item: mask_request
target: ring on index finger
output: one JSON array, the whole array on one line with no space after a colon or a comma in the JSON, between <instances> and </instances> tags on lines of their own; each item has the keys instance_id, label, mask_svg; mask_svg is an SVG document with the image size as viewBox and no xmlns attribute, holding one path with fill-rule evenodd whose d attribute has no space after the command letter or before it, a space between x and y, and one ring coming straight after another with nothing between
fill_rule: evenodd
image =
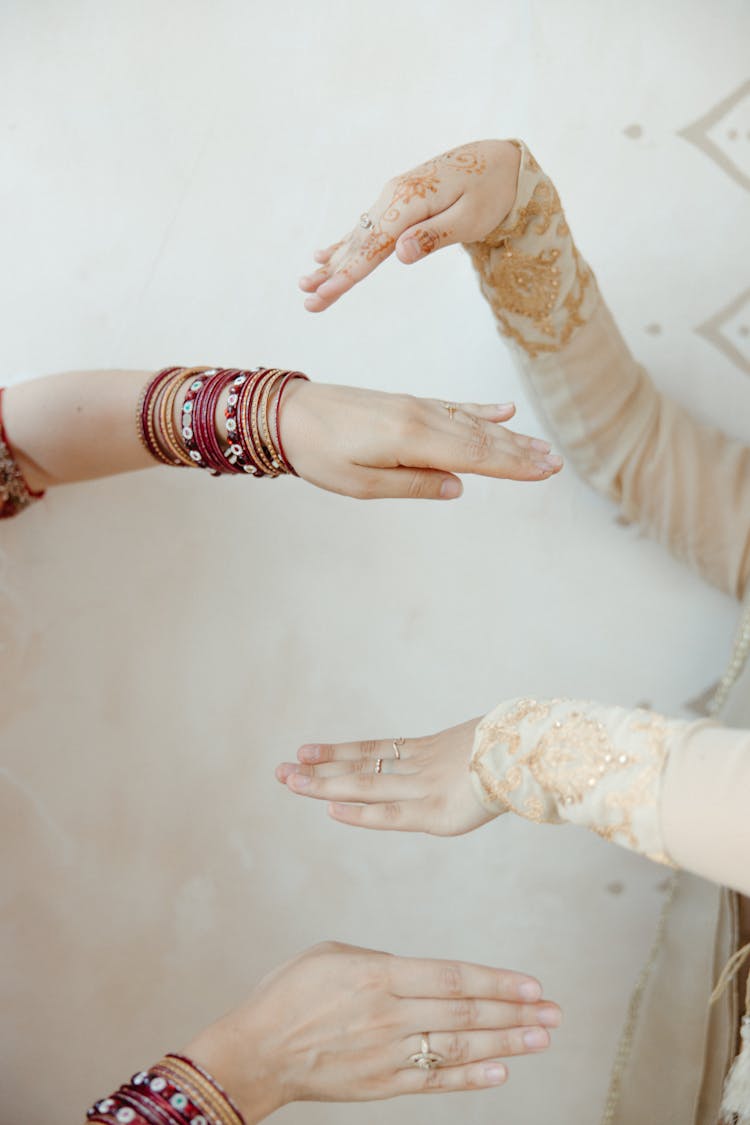
<instances>
[{"instance_id":1,"label":"ring on index finger","mask_svg":"<svg viewBox=\"0 0 750 1125\"><path fill-rule=\"evenodd\" d=\"M459 408L456 404L451 402L446 401L441 404L447 411L449 415L450 420L453 421L455 414Z\"/></svg>"}]
</instances>

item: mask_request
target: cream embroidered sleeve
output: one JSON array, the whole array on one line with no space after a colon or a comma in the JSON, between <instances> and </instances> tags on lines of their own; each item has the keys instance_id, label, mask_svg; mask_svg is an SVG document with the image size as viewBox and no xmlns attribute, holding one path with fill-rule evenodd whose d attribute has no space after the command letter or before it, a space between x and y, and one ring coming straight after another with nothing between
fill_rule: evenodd
<instances>
[{"instance_id":1,"label":"cream embroidered sleeve","mask_svg":"<svg viewBox=\"0 0 750 1125\"><path fill-rule=\"evenodd\" d=\"M486 807L495 812L512 811L535 822L576 824L589 828L606 839L639 852L660 863L671 863L664 846L659 817L660 789L670 741L682 733L689 724L670 720L643 710L629 710L567 700L538 701L523 699L502 703L479 723L476 733L471 768L479 796Z\"/></svg>"},{"instance_id":2,"label":"cream embroidered sleeve","mask_svg":"<svg viewBox=\"0 0 750 1125\"><path fill-rule=\"evenodd\" d=\"M482 242L467 246L500 332L506 339L530 394L566 452L568 460L589 483L618 504L624 515L715 584L738 597L750 586L750 446L700 421L655 387L647 372L634 360L598 288L595 277L574 243L555 187L526 148L519 144L522 153L515 205L506 220Z\"/></svg>"},{"instance_id":3,"label":"cream embroidered sleeve","mask_svg":"<svg viewBox=\"0 0 750 1125\"><path fill-rule=\"evenodd\" d=\"M747 894L750 890L750 731L730 729L710 720L687 722L642 710L560 699L541 701L519 699L503 702L477 725L471 763L472 780L481 803L495 815L511 811L538 823L569 823L588 828L605 839L672 866L678 866Z\"/></svg>"}]
</instances>

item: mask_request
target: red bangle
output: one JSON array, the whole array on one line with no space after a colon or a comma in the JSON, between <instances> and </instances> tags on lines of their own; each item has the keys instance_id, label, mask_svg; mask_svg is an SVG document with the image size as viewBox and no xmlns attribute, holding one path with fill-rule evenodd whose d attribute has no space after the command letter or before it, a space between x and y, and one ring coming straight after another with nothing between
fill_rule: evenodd
<instances>
[{"instance_id":1,"label":"red bangle","mask_svg":"<svg viewBox=\"0 0 750 1125\"><path fill-rule=\"evenodd\" d=\"M170 376L181 369L178 365L160 370L156 375L145 387L141 395L137 410L137 421L140 440L149 453L159 462L170 466L174 463L163 451L158 442L154 420L156 402L158 394Z\"/></svg>"},{"instance_id":2,"label":"red bangle","mask_svg":"<svg viewBox=\"0 0 750 1125\"><path fill-rule=\"evenodd\" d=\"M0 388L0 518L11 518L26 508L34 501L44 497L44 490L36 491L30 488L16 459L4 425L2 410L2 396L5 388Z\"/></svg>"},{"instance_id":3,"label":"red bangle","mask_svg":"<svg viewBox=\"0 0 750 1125\"><path fill-rule=\"evenodd\" d=\"M181 433L188 455L196 467L205 468L205 464L197 445L195 433L195 416L197 412L197 397L204 385L207 378L216 373L216 369L208 369L196 377L189 386L184 398L181 413Z\"/></svg>"},{"instance_id":4,"label":"red bangle","mask_svg":"<svg viewBox=\"0 0 750 1125\"><path fill-rule=\"evenodd\" d=\"M215 476L239 471L227 461L216 434L216 410L222 391L232 379L232 371L225 369L220 369L211 375L197 393L193 417L193 427L196 446L208 471Z\"/></svg>"}]
</instances>

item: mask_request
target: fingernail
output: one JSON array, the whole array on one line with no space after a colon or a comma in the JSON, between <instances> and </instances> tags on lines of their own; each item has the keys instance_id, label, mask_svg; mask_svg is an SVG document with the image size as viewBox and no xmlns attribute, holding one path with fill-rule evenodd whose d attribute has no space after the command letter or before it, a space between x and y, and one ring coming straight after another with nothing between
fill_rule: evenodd
<instances>
[{"instance_id":1,"label":"fingernail","mask_svg":"<svg viewBox=\"0 0 750 1125\"><path fill-rule=\"evenodd\" d=\"M545 1027L551 1027L555 1028L560 1026L561 1022L561 1012L557 1009L551 1008L541 1009L539 1016L539 1022Z\"/></svg>"},{"instance_id":2,"label":"fingernail","mask_svg":"<svg viewBox=\"0 0 750 1125\"><path fill-rule=\"evenodd\" d=\"M515 404L511 402L506 403L496 404L496 410L500 412L506 412L515 408Z\"/></svg>"},{"instance_id":3,"label":"fingernail","mask_svg":"<svg viewBox=\"0 0 750 1125\"><path fill-rule=\"evenodd\" d=\"M548 1032L542 1028L534 1028L524 1032L523 1037L523 1041L525 1046L531 1049L540 1049L548 1047L550 1043L550 1037Z\"/></svg>"},{"instance_id":4,"label":"fingernail","mask_svg":"<svg viewBox=\"0 0 750 1125\"><path fill-rule=\"evenodd\" d=\"M304 789L309 788L312 779L309 776L301 774L294 774L290 777L289 781L295 789Z\"/></svg>"},{"instance_id":5,"label":"fingernail","mask_svg":"<svg viewBox=\"0 0 750 1125\"><path fill-rule=\"evenodd\" d=\"M308 763L313 763L319 761L320 757L320 746L309 745L311 746L303 746L299 751L299 757L301 761Z\"/></svg>"},{"instance_id":6,"label":"fingernail","mask_svg":"<svg viewBox=\"0 0 750 1125\"><path fill-rule=\"evenodd\" d=\"M440 490L440 498L447 499L455 498L461 495L462 491L462 485L457 480L451 479L446 479L442 484Z\"/></svg>"},{"instance_id":7,"label":"fingernail","mask_svg":"<svg viewBox=\"0 0 750 1125\"><path fill-rule=\"evenodd\" d=\"M400 247L400 256L402 260L408 263L415 262L421 255L421 249L419 244L416 239L410 237L401 242Z\"/></svg>"},{"instance_id":8,"label":"fingernail","mask_svg":"<svg viewBox=\"0 0 750 1125\"><path fill-rule=\"evenodd\" d=\"M534 1002L540 999L542 994L542 990L540 984L535 981L528 981L520 985L519 992L521 998L526 1001L530 1002Z\"/></svg>"},{"instance_id":9,"label":"fingernail","mask_svg":"<svg viewBox=\"0 0 750 1125\"><path fill-rule=\"evenodd\" d=\"M484 1076L488 1084L499 1084L505 1081L507 1073L505 1067L500 1064L491 1064L484 1067Z\"/></svg>"},{"instance_id":10,"label":"fingernail","mask_svg":"<svg viewBox=\"0 0 750 1125\"><path fill-rule=\"evenodd\" d=\"M544 462L551 468L559 468L563 463L562 457L557 455L551 455L544 458Z\"/></svg>"},{"instance_id":11,"label":"fingernail","mask_svg":"<svg viewBox=\"0 0 750 1125\"><path fill-rule=\"evenodd\" d=\"M551 450L551 444L543 439L531 439L530 446L535 449L548 454Z\"/></svg>"}]
</instances>

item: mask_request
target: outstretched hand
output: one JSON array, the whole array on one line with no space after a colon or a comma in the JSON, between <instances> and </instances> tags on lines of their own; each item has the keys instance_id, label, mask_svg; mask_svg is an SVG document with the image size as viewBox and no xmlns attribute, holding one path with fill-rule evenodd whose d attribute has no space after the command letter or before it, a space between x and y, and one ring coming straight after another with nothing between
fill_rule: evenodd
<instances>
[{"instance_id":1,"label":"outstretched hand","mask_svg":"<svg viewBox=\"0 0 750 1125\"><path fill-rule=\"evenodd\" d=\"M277 767L276 776L291 792L329 802L329 813L333 819L352 825L373 829L421 832L441 836L452 836L464 834L486 823L496 815L486 809L475 792L469 771L474 735L479 719L472 720L426 738L371 741L339 744L310 744L299 748L297 763L284 763Z\"/></svg>"},{"instance_id":2,"label":"outstretched hand","mask_svg":"<svg viewBox=\"0 0 750 1125\"><path fill-rule=\"evenodd\" d=\"M317 251L314 256L320 266L314 273L300 279L300 288L307 293L305 308L312 312L324 311L395 252L402 262L411 264L444 246L479 241L492 231L508 214L515 198L520 158L520 149L510 141L486 140L466 144L435 157L388 182L373 205L346 236L327 248Z\"/></svg>"}]
</instances>

